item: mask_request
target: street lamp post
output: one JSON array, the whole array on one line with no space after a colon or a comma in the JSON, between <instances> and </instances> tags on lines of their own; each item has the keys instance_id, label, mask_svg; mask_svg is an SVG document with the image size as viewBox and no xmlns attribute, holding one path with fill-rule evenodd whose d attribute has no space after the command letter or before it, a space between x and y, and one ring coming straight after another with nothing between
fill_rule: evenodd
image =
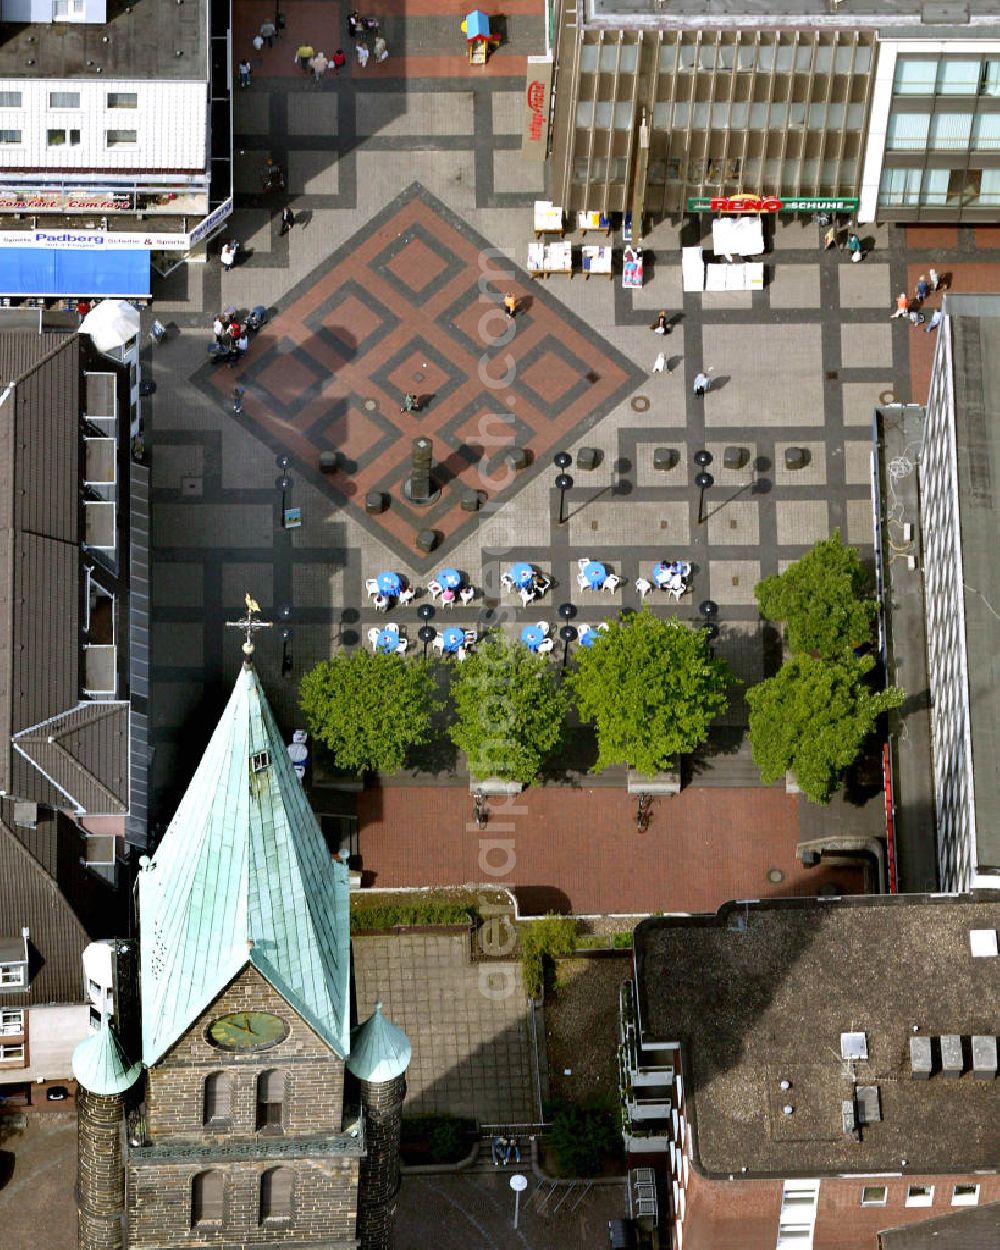
<instances>
[{"instance_id":1,"label":"street lamp post","mask_svg":"<svg viewBox=\"0 0 1000 1250\"><path fill-rule=\"evenodd\" d=\"M699 489L698 524L702 524L705 520L704 509L704 503L705 491L714 484L714 479L713 475L703 470L695 475L694 482Z\"/></svg>"},{"instance_id":2,"label":"street lamp post","mask_svg":"<svg viewBox=\"0 0 1000 1250\"><path fill-rule=\"evenodd\" d=\"M558 523L561 525L566 522L565 507L565 499L566 491L573 487L573 479L569 474L561 473L555 478L555 485L560 492Z\"/></svg>"},{"instance_id":3,"label":"street lamp post","mask_svg":"<svg viewBox=\"0 0 1000 1250\"><path fill-rule=\"evenodd\" d=\"M281 629L282 647L282 676L287 676L291 674L293 666L293 658L291 644L294 637L294 631L292 627L287 626Z\"/></svg>"},{"instance_id":4,"label":"street lamp post","mask_svg":"<svg viewBox=\"0 0 1000 1250\"><path fill-rule=\"evenodd\" d=\"M423 644L423 658L426 659L428 646L436 636L436 632L434 628L428 624L423 624L418 631L418 638Z\"/></svg>"},{"instance_id":5,"label":"street lamp post","mask_svg":"<svg viewBox=\"0 0 1000 1250\"><path fill-rule=\"evenodd\" d=\"M568 652L569 644L577 638L577 630L573 625L567 624L560 628L559 635L564 644L564 649L561 668L564 673L568 660Z\"/></svg>"}]
</instances>

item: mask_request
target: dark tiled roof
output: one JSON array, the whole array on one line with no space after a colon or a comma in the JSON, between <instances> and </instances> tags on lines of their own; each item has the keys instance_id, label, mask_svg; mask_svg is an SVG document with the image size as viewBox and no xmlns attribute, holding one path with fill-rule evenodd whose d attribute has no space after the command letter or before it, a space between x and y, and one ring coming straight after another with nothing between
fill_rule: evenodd
<instances>
[{"instance_id":1,"label":"dark tiled roof","mask_svg":"<svg viewBox=\"0 0 1000 1250\"><path fill-rule=\"evenodd\" d=\"M916 1223L886 1230L879 1234L879 1250L995 1250L1000 1243L1000 1203L991 1203L984 1206L953 1212Z\"/></svg>"},{"instance_id":2,"label":"dark tiled roof","mask_svg":"<svg viewBox=\"0 0 1000 1250\"><path fill-rule=\"evenodd\" d=\"M129 707L126 702L85 702L15 737L15 748L34 766L30 771L50 780L63 796L68 796L85 811L106 813L127 811L128 798Z\"/></svg>"},{"instance_id":3,"label":"dark tiled roof","mask_svg":"<svg viewBox=\"0 0 1000 1250\"><path fill-rule=\"evenodd\" d=\"M121 932L120 908L110 888L80 866L79 834L67 818L53 815L40 821L37 829L13 828L0 819L0 925L3 937L19 937L23 927L29 928L30 984L26 992L0 992L0 1006L22 1006L83 1001L81 953L91 939ZM48 872L42 861L54 861L56 872Z\"/></svg>"}]
</instances>

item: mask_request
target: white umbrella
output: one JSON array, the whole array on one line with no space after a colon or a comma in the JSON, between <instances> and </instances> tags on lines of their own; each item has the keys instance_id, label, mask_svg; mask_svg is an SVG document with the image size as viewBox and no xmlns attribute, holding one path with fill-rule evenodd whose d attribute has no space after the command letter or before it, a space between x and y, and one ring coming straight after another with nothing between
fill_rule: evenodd
<instances>
[{"instance_id":1,"label":"white umbrella","mask_svg":"<svg viewBox=\"0 0 1000 1250\"><path fill-rule=\"evenodd\" d=\"M84 318L80 325L80 332L90 336L96 349L105 353L121 348L140 333L140 313L132 304L122 300L108 299L96 305Z\"/></svg>"}]
</instances>

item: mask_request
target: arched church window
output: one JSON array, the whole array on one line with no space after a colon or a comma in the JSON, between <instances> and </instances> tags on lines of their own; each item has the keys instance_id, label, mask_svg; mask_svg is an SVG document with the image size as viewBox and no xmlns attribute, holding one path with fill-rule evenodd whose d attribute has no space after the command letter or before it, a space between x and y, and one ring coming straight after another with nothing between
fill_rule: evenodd
<instances>
[{"instance_id":1,"label":"arched church window","mask_svg":"<svg viewBox=\"0 0 1000 1250\"><path fill-rule=\"evenodd\" d=\"M224 1072L213 1072L206 1077L204 1085L203 1112L203 1122L206 1126L230 1121L231 1112L231 1076Z\"/></svg>"},{"instance_id":2,"label":"arched church window","mask_svg":"<svg viewBox=\"0 0 1000 1250\"><path fill-rule=\"evenodd\" d=\"M277 1167L266 1171L261 1175L260 1194L260 1222L263 1223L267 1220L291 1218L292 1191L294 1174L291 1168Z\"/></svg>"},{"instance_id":3,"label":"arched church window","mask_svg":"<svg viewBox=\"0 0 1000 1250\"><path fill-rule=\"evenodd\" d=\"M285 1115L285 1074L278 1070L270 1070L260 1073L257 1079L257 1129L279 1129L283 1127Z\"/></svg>"},{"instance_id":4,"label":"arched church window","mask_svg":"<svg viewBox=\"0 0 1000 1250\"><path fill-rule=\"evenodd\" d=\"M207 1223L221 1223L223 1219L224 1181L223 1173L214 1169L196 1174L192 1179L191 1188L191 1223L192 1227Z\"/></svg>"}]
</instances>

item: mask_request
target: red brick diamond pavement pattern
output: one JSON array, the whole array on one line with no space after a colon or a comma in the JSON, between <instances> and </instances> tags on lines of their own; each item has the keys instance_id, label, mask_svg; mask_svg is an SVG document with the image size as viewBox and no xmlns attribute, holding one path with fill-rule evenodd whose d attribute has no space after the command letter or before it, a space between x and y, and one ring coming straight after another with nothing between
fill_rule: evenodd
<instances>
[{"instance_id":1,"label":"red brick diamond pavement pattern","mask_svg":"<svg viewBox=\"0 0 1000 1250\"><path fill-rule=\"evenodd\" d=\"M638 383L642 375L625 359L524 275L481 289L481 276L496 267L489 245L421 189L414 187L300 287L260 336L236 379L247 390L243 423L292 457L342 502L355 506L366 523L413 558L414 534L425 526L439 531L443 546L476 523L459 508L463 487L482 490L487 483L505 500L531 478L531 470L511 478L497 466L506 440L528 448L539 469L553 451L603 415ZM400 494L409 470L412 439L421 434L432 438L443 498L430 508L414 509ZM318 453L336 449L346 467L322 478L317 477ZM512 327L506 322L499 301L505 289L515 290L523 307ZM364 499L369 490L391 495L391 506L379 516L365 516ZM216 367L207 380L210 387L228 396L235 380L232 371ZM400 402L410 390L427 405L420 413L400 413ZM509 414L508 424L490 415Z\"/></svg>"}]
</instances>

